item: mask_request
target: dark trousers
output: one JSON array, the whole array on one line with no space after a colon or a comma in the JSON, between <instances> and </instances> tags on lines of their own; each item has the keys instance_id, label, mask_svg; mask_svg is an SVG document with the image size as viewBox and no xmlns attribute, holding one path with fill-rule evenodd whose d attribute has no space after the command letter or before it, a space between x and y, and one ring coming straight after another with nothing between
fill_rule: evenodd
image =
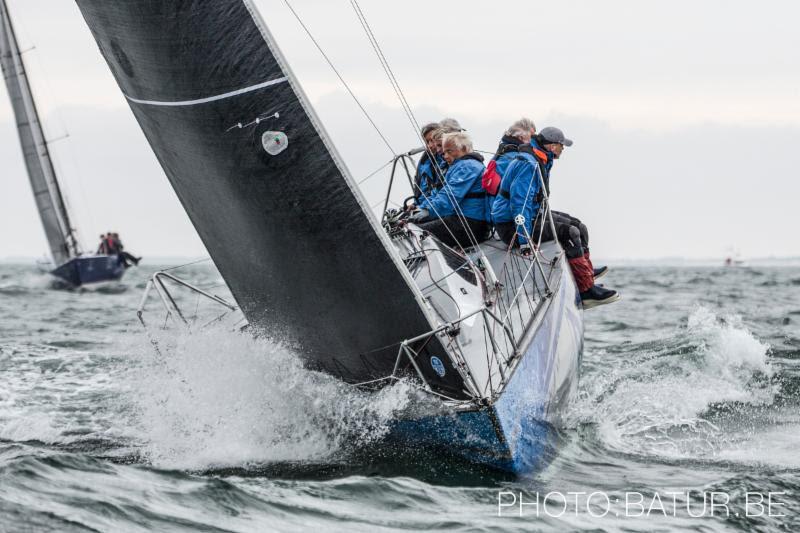
<instances>
[{"instance_id":1,"label":"dark trousers","mask_svg":"<svg viewBox=\"0 0 800 533\"><path fill-rule=\"evenodd\" d=\"M553 219L557 226L560 223L564 224L564 222L579 228L583 248L588 251L589 243L589 239L588 228L581 220L566 213L556 211L552 211Z\"/></svg>"},{"instance_id":2,"label":"dark trousers","mask_svg":"<svg viewBox=\"0 0 800 533\"><path fill-rule=\"evenodd\" d=\"M513 244L513 246L518 246L518 240L516 239L517 233L517 229L514 222L495 222L495 229L498 235L503 242L508 245Z\"/></svg>"},{"instance_id":3,"label":"dark trousers","mask_svg":"<svg viewBox=\"0 0 800 533\"><path fill-rule=\"evenodd\" d=\"M584 247L582 237L585 233L588 243L588 229L579 220L564 213L553 212L553 225L547 220L536 219L531 237L534 242L538 242L541 233L541 242L554 241L552 226L555 226L556 237L564 249L571 269L575 278L579 292L583 293L588 290L594 285L593 268L589 259L588 247ZM517 246L518 242L516 238L517 232L516 226L513 222L495 223L496 232L506 244Z\"/></svg>"},{"instance_id":4,"label":"dark trousers","mask_svg":"<svg viewBox=\"0 0 800 533\"><path fill-rule=\"evenodd\" d=\"M130 253L123 251L117 253L119 263L124 265L127 268L133 264L137 263L137 259Z\"/></svg>"},{"instance_id":5,"label":"dark trousers","mask_svg":"<svg viewBox=\"0 0 800 533\"><path fill-rule=\"evenodd\" d=\"M449 216L432 220L419 225L420 228L430 233L444 244L454 248L467 248L474 245L462 220L466 220L467 226L478 243L482 242L488 239L490 234L490 225L485 221L477 220L469 218L461 219L455 216Z\"/></svg>"},{"instance_id":6,"label":"dark trousers","mask_svg":"<svg viewBox=\"0 0 800 533\"><path fill-rule=\"evenodd\" d=\"M557 239L564 249L568 258L574 258L582 256L588 251L588 229L580 220L565 213L553 211L552 215L555 228L555 237L550 222L539 217L535 221L531 238L532 242L538 242L541 234L541 242L547 242ZM517 245L517 228L514 222L502 222L494 224L498 234L505 244Z\"/></svg>"},{"instance_id":7,"label":"dark trousers","mask_svg":"<svg viewBox=\"0 0 800 533\"><path fill-rule=\"evenodd\" d=\"M566 213L553 211L552 215L556 233L555 238L549 220L543 220L538 216L536 220L531 238L534 242L538 242L540 234L542 242L552 241L557 237L559 242L565 250L568 257L572 258L581 256L588 251L588 228L578 219ZM517 246L517 228L514 222L500 222L495 224L496 231L503 242Z\"/></svg>"},{"instance_id":8,"label":"dark trousers","mask_svg":"<svg viewBox=\"0 0 800 533\"><path fill-rule=\"evenodd\" d=\"M517 237L525 234L521 229L518 234L518 228L514 222L497 222L495 225L495 230L502 241L507 245L518 246L519 244ZM554 240L551 228L549 223L545 225L543 230L538 218L534 225L533 231L530 237L532 242L538 242L540 233L542 231L542 242Z\"/></svg>"}]
</instances>

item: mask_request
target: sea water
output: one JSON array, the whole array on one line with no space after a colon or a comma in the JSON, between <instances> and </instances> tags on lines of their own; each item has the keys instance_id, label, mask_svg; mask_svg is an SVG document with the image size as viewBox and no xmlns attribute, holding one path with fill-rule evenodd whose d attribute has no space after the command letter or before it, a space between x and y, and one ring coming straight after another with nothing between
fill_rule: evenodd
<instances>
[{"instance_id":1,"label":"sea water","mask_svg":"<svg viewBox=\"0 0 800 533\"><path fill-rule=\"evenodd\" d=\"M227 322L190 332L178 327L148 337L134 314L152 266L130 270L122 283L74 291L58 290L32 266L3 264L0 273L0 531L388 531L392 530L529 531L672 531L799 531L800 521L800 268L788 266L742 267L615 267L602 281L624 293L622 302L588 311L580 390L539 472L516 480L434 453L389 449L381 442L393 417L426 401L409 382L370 395L300 366L291 345L234 331ZM218 287L220 275L206 263L181 270L183 276L203 286ZM157 302L152 303L151 330L162 324Z\"/></svg>"}]
</instances>

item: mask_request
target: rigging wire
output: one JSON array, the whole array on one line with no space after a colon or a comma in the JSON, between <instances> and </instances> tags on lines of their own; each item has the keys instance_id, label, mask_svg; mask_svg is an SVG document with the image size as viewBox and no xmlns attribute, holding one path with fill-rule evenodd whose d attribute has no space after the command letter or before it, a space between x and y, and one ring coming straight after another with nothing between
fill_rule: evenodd
<instances>
[{"instance_id":1,"label":"rigging wire","mask_svg":"<svg viewBox=\"0 0 800 533\"><path fill-rule=\"evenodd\" d=\"M355 11L358 19L366 33L371 45L378 56L385 73L388 77L406 115L409 120L416 135L425 146L425 140L420 136L419 125L401 88L367 21L357 2L351 1L351 5ZM284 0L285 4L329 66L396 159L397 154L379 128L321 46L288 0ZM478 242L467 222L452 192L448 187L444 187L445 191L455 208L456 215L465 230L472 245L477 246ZM463 246L457 241L451 229L445 223L444 227L457 243L465 257L472 262ZM444 183L444 179L437 165L435 169ZM441 220L443 218L434 207L434 214Z\"/></svg>"},{"instance_id":2,"label":"rigging wire","mask_svg":"<svg viewBox=\"0 0 800 533\"><path fill-rule=\"evenodd\" d=\"M196 264L208 261L212 261L211 260L210 256L205 258L199 259L191 262L175 266L162 269L159 271L164 272L169 271L177 269Z\"/></svg>"},{"instance_id":3,"label":"rigging wire","mask_svg":"<svg viewBox=\"0 0 800 533\"><path fill-rule=\"evenodd\" d=\"M392 153L394 157L393 160L399 156L394 150L375 122L374 122L369 114L353 92L331 60L323 50L308 28L303 22L298 13L293 8L288 0L284 0L284 2L293 15L334 73L354 100L365 116ZM421 140L424 146L424 139L422 139L416 126L417 122L409 108L405 113L411 122L417 136ZM476 241L470 229L465 220L461 220L463 213L458 219L466 229L472 241ZM464 255L467 256L466 250L457 241L451 229L445 224L444 226L456 242ZM395 89L396 93L401 100L401 106L404 101L407 106L407 102L399 86ZM452 196L452 192L448 190L446 194L450 195L451 199L457 210L457 216L459 215L458 211L459 207ZM389 77L393 76L391 69L383 68ZM363 21L362 26L367 32L369 37L371 33L364 24L367 21ZM441 171L437 165L437 171L442 181L444 181ZM433 210L435 214L440 220L442 218L434 207ZM374 209L385 200L382 200L371 207ZM378 52L379 56L385 58L381 52ZM400 208L400 206L390 200L390 202ZM371 176L369 176L361 181L363 182ZM371 44L374 42L370 39ZM373 49L377 43L375 42ZM390 163L387 163L383 168Z\"/></svg>"},{"instance_id":4,"label":"rigging wire","mask_svg":"<svg viewBox=\"0 0 800 533\"><path fill-rule=\"evenodd\" d=\"M364 14L356 0L349 0L352 6L360 23L366 34L369 41L379 60L384 71L389 79L391 85L413 127L416 134L425 146L424 140L419 132L420 130L419 125L391 68Z\"/></svg>"},{"instance_id":5,"label":"rigging wire","mask_svg":"<svg viewBox=\"0 0 800 533\"><path fill-rule=\"evenodd\" d=\"M310 39L325 60L333 71L377 133L392 154L396 157L397 153L393 148L385 136L347 83L324 51L288 0L284 0L284 2Z\"/></svg>"},{"instance_id":6,"label":"rigging wire","mask_svg":"<svg viewBox=\"0 0 800 533\"><path fill-rule=\"evenodd\" d=\"M358 185L360 185L376 175L387 167L391 164L393 163L394 159L391 159L376 170L368 175L364 178L357 182Z\"/></svg>"},{"instance_id":7,"label":"rigging wire","mask_svg":"<svg viewBox=\"0 0 800 533\"><path fill-rule=\"evenodd\" d=\"M425 141L421 134L420 127L392 69L382 50L372 29L357 0L349 0L361 25L387 76L416 135L424 146ZM451 190L446 183L442 189L449 198L456 214L472 245L478 247L478 242ZM435 170L444 183L445 181L438 166L434 165ZM437 217L442 218L437 212Z\"/></svg>"}]
</instances>

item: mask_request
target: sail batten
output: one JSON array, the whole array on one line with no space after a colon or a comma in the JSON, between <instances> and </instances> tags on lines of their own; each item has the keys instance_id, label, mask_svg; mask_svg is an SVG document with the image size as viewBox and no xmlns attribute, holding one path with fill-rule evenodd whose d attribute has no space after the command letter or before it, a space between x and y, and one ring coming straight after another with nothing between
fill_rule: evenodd
<instances>
[{"instance_id":1,"label":"sail batten","mask_svg":"<svg viewBox=\"0 0 800 533\"><path fill-rule=\"evenodd\" d=\"M78 255L77 244L61 190L59 185L22 57L5 0L0 0L0 62L16 119L16 124L22 149L23 156L39 214L54 262L58 265Z\"/></svg>"},{"instance_id":2,"label":"sail batten","mask_svg":"<svg viewBox=\"0 0 800 533\"><path fill-rule=\"evenodd\" d=\"M287 82L289 78L283 77L274 80L270 80L259 84L214 96L192 100L180 101L160 101L140 99L125 95L126 99L137 104L161 106L180 106L195 105L212 102L218 100L235 96L270 86L279 83Z\"/></svg>"}]
</instances>

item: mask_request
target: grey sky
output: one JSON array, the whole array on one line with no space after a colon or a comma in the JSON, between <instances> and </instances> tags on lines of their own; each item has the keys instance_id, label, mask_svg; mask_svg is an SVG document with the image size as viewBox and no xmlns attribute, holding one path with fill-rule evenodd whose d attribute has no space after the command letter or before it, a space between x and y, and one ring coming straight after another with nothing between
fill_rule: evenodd
<instances>
[{"instance_id":1,"label":"grey sky","mask_svg":"<svg viewBox=\"0 0 800 533\"><path fill-rule=\"evenodd\" d=\"M522 115L532 116L539 126L557 125L576 141L553 171L554 206L582 218L590 227L594 254L607 257L722 256L731 245L747 256L800 255L800 243L792 235L800 224L797 208L800 127L800 36L794 27L800 18L800 5L792 1L751 3L738 1L604 2L517 3L511 11L485 2L442 2L359 0L420 122L452 115L463 122L481 149L492 151L505 125ZM54 150L85 244L93 245L97 234L108 229L121 231L128 247L144 255L201 255L205 253L113 80L73 2L46 0L8 0L24 48L37 46L25 56L51 139L69 129L70 139L56 143ZM387 161L391 155L357 110L281 0L255 0L355 176L359 180ZM293 5L399 152L415 145L414 136L347 0L292 0ZM23 167L5 88L0 89L0 256L40 256L46 248ZM375 203L384 189L386 175L378 175L363 185L366 196Z\"/></svg>"}]
</instances>

